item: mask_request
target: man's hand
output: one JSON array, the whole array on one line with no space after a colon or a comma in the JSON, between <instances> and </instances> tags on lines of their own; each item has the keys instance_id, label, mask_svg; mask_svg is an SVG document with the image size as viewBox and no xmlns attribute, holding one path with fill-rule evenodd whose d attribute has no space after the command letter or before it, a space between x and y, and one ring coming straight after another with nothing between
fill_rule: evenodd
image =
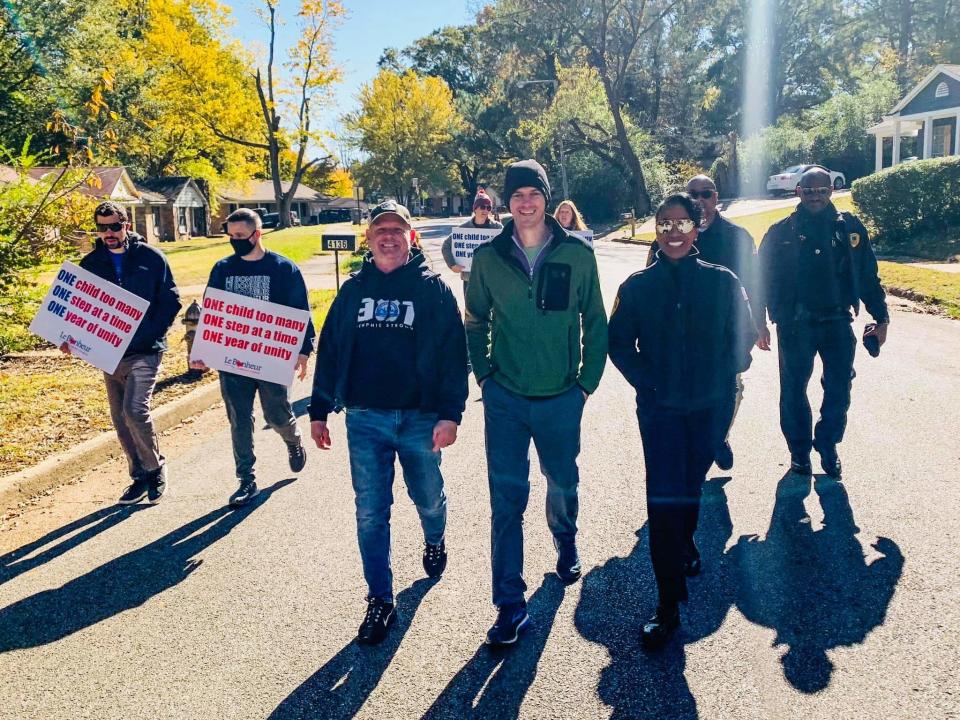
<instances>
[{"instance_id":1,"label":"man's hand","mask_svg":"<svg viewBox=\"0 0 960 720\"><path fill-rule=\"evenodd\" d=\"M889 323L878 323L870 330L864 333L864 337L872 336L874 335L878 338L879 346L881 346L886 342L887 331Z\"/></svg>"},{"instance_id":2,"label":"man's hand","mask_svg":"<svg viewBox=\"0 0 960 720\"><path fill-rule=\"evenodd\" d=\"M452 421L446 420L439 420L435 426L433 432L433 452L438 452L443 448L450 446L456 441L457 435L457 424Z\"/></svg>"},{"instance_id":3,"label":"man's hand","mask_svg":"<svg viewBox=\"0 0 960 720\"><path fill-rule=\"evenodd\" d=\"M319 449L326 450L331 447L331 439L326 421L311 421L311 437Z\"/></svg>"},{"instance_id":4,"label":"man's hand","mask_svg":"<svg viewBox=\"0 0 960 720\"><path fill-rule=\"evenodd\" d=\"M66 355L71 355L70 346L66 341L59 346L59 350Z\"/></svg>"},{"instance_id":5,"label":"man's hand","mask_svg":"<svg viewBox=\"0 0 960 720\"><path fill-rule=\"evenodd\" d=\"M452 271L459 274L460 273L464 271L464 267L458 264L454 264L451 268Z\"/></svg>"},{"instance_id":6,"label":"man's hand","mask_svg":"<svg viewBox=\"0 0 960 720\"><path fill-rule=\"evenodd\" d=\"M588 393L584 390L581 389L581 391L583 395L584 402L586 402L589 398L589 393Z\"/></svg>"},{"instance_id":7,"label":"man's hand","mask_svg":"<svg viewBox=\"0 0 960 720\"><path fill-rule=\"evenodd\" d=\"M759 336L755 346L764 351L771 351L771 336L769 328L765 325L758 330Z\"/></svg>"},{"instance_id":8,"label":"man's hand","mask_svg":"<svg viewBox=\"0 0 960 720\"><path fill-rule=\"evenodd\" d=\"M298 379L302 380L306 377L307 371L307 364L308 356L303 354L299 354L295 368L295 373Z\"/></svg>"},{"instance_id":9,"label":"man's hand","mask_svg":"<svg viewBox=\"0 0 960 720\"><path fill-rule=\"evenodd\" d=\"M201 360L190 360L189 365L190 369L195 370L200 370L202 371L208 369L204 362Z\"/></svg>"}]
</instances>

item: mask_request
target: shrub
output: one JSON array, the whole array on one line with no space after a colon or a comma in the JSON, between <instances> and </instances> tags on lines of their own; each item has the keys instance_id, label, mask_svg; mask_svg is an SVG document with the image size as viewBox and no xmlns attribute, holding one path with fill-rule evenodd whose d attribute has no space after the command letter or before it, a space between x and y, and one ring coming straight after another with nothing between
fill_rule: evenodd
<instances>
[{"instance_id":1,"label":"shrub","mask_svg":"<svg viewBox=\"0 0 960 720\"><path fill-rule=\"evenodd\" d=\"M948 228L960 227L960 157L954 157L918 161L901 164L855 181L852 187L852 198L881 245L907 244L920 235L945 234Z\"/></svg>"}]
</instances>

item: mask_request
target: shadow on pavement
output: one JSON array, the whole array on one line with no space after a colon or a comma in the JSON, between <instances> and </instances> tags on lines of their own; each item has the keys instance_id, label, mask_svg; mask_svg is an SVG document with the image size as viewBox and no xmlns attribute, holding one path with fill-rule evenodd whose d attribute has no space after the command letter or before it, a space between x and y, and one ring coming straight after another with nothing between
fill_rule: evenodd
<instances>
[{"instance_id":1,"label":"shadow on pavement","mask_svg":"<svg viewBox=\"0 0 960 720\"><path fill-rule=\"evenodd\" d=\"M830 649L862 643L870 631L883 624L887 608L902 572L904 558L898 546L890 539L881 537L871 546L883 555L868 565L855 535L858 531L844 485L826 476L818 476L812 484L824 513L823 528L815 532L803 504L811 489L811 478L788 473L779 481L775 506L766 538L744 535L728 553L738 572L738 607L750 621L776 630L775 644L788 646L781 660L785 676L794 688L810 694L828 687L834 668L826 653Z\"/></svg>"},{"instance_id":2,"label":"shadow on pavement","mask_svg":"<svg viewBox=\"0 0 960 720\"><path fill-rule=\"evenodd\" d=\"M375 688L395 655L424 597L439 580L422 578L396 596L397 618L386 639L377 646L363 646L351 641L284 700L269 716L269 720L319 719L330 720L353 718Z\"/></svg>"},{"instance_id":3,"label":"shadow on pavement","mask_svg":"<svg viewBox=\"0 0 960 720\"><path fill-rule=\"evenodd\" d=\"M586 575L575 617L576 627L584 638L604 646L610 654L611 664L602 671L598 689L599 698L613 709L611 719L693 719L698 717L696 703L685 679L685 644L696 642L713 633L721 626L735 598L724 548L733 530L724 487L730 477L709 479L704 485L700 517L696 538L703 562L703 574L688 581L689 601L682 608L682 624L677 636L659 652L647 653L640 646L640 631L643 623L654 611L658 599L649 554L649 538L646 524L637 533L638 541L628 557L615 557Z\"/></svg>"},{"instance_id":4,"label":"shadow on pavement","mask_svg":"<svg viewBox=\"0 0 960 720\"><path fill-rule=\"evenodd\" d=\"M422 718L433 720L443 718L458 719L469 718L474 719L485 718L504 720L517 717L524 698L536 675L538 663L544 649L557 612L565 594L565 586L554 573L545 574L543 585L528 599L528 613L531 619L531 625L514 646L501 650L494 650L482 643L474 655L449 683Z\"/></svg>"},{"instance_id":5,"label":"shadow on pavement","mask_svg":"<svg viewBox=\"0 0 960 720\"><path fill-rule=\"evenodd\" d=\"M0 557L0 585L26 572L57 558L86 541L122 522L133 514L150 506L142 504L130 506L115 505L98 510L52 531L42 537ZM46 548L31 557L27 557L42 548ZM66 538L54 545L60 538Z\"/></svg>"},{"instance_id":6,"label":"shadow on pavement","mask_svg":"<svg viewBox=\"0 0 960 720\"><path fill-rule=\"evenodd\" d=\"M270 498L271 494L294 481L288 478L262 490L247 506L236 510L226 507L216 509L145 546L117 558L55 589L43 591L0 610L0 652L33 647L56 641L122 612L141 605L154 596L180 583L203 562L194 557L222 538Z\"/></svg>"}]
</instances>

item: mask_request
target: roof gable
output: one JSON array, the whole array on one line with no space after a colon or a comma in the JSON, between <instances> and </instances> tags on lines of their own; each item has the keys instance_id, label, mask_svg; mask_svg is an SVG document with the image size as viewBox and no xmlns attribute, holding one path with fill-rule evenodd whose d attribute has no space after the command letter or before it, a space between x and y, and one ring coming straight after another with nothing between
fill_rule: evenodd
<instances>
[{"instance_id":1,"label":"roof gable","mask_svg":"<svg viewBox=\"0 0 960 720\"><path fill-rule=\"evenodd\" d=\"M250 203L255 202L272 203L276 202L273 184L271 180L250 180L243 183L239 183L222 188L218 194L221 201L239 203ZM318 201L322 198L317 191L300 182L293 199L301 201ZM288 191L291 184L289 181L281 181L281 187L284 192Z\"/></svg>"},{"instance_id":2,"label":"roof gable","mask_svg":"<svg viewBox=\"0 0 960 720\"><path fill-rule=\"evenodd\" d=\"M960 65L939 64L918 84L890 111L889 115L905 115L929 110L946 109L954 107L960 107ZM945 98L935 98L936 87L941 82L947 82L951 93Z\"/></svg>"},{"instance_id":3,"label":"roof gable","mask_svg":"<svg viewBox=\"0 0 960 720\"><path fill-rule=\"evenodd\" d=\"M78 192L99 199L110 199L122 202L127 201L135 201L139 199L139 193L125 168L121 167L95 167L87 168L88 172L95 176L96 180L93 184L85 183L78 188ZM66 168L60 167L41 166L30 169L28 173L30 177L36 180L40 180L50 175L57 177L62 174Z\"/></svg>"}]
</instances>

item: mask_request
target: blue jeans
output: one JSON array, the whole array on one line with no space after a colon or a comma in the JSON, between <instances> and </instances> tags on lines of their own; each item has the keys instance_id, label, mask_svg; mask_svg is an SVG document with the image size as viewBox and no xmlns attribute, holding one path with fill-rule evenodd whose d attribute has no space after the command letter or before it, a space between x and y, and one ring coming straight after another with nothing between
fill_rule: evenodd
<instances>
[{"instance_id":1,"label":"blue jeans","mask_svg":"<svg viewBox=\"0 0 960 720\"><path fill-rule=\"evenodd\" d=\"M393 579L391 565L390 513L393 500L392 490L395 473L395 459L399 458L408 494L416 506L426 542L437 545L444 539L447 505L440 468L441 452L433 452L433 430L438 420L438 415L417 410L393 410L348 408L346 412L347 437L353 487L355 495L358 541L369 598L378 598L393 602Z\"/></svg>"},{"instance_id":2,"label":"blue jeans","mask_svg":"<svg viewBox=\"0 0 960 720\"><path fill-rule=\"evenodd\" d=\"M529 452L531 439L535 444L543 473L547 481L546 512L547 523L557 543L574 542L577 530L579 472L576 461L580 448L580 426L585 400L581 389L576 385L560 395L548 398L530 398L517 395L488 378L482 389L484 407L486 452L492 512L491 543L494 605L500 606L523 600L527 588L523 578L523 516L529 496Z\"/></svg>"},{"instance_id":3,"label":"blue jeans","mask_svg":"<svg viewBox=\"0 0 960 720\"><path fill-rule=\"evenodd\" d=\"M253 408L255 395L259 394L265 422L278 433L288 445L296 443L300 435L288 395L288 388L282 385L226 372L219 372L219 381L231 429L231 436L237 477L242 481L255 479L254 466L256 459L253 440L254 424Z\"/></svg>"}]
</instances>

